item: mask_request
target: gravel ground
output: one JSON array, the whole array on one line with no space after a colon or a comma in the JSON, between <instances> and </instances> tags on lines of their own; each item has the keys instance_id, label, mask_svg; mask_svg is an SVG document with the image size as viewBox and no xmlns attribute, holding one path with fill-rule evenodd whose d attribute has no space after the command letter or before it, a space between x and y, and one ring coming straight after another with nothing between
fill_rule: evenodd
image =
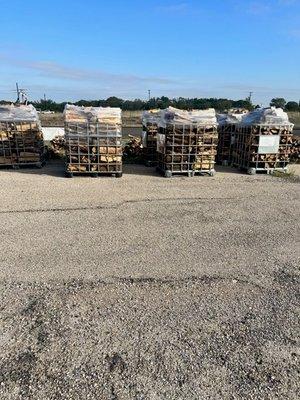
<instances>
[{"instance_id":1,"label":"gravel ground","mask_svg":"<svg viewBox=\"0 0 300 400\"><path fill-rule=\"evenodd\" d=\"M282 179L264 175L250 176L237 173L228 168L221 168L216 177L174 178L168 180L141 166L127 166L123 179L105 178L63 178L62 164L51 164L42 170L0 171L0 233L1 237L0 284L0 399L79 399L296 399L300 398L299 295L299 186L299 179Z\"/></svg>"}]
</instances>

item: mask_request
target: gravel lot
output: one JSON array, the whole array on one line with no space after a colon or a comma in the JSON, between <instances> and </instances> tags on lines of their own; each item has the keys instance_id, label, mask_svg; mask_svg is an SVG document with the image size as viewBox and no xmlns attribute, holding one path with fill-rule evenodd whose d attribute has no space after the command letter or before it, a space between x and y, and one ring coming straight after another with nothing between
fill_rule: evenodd
<instances>
[{"instance_id":1,"label":"gravel lot","mask_svg":"<svg viewBox=\"0 0 300 400\"><path fill-rule=\"evenodd\" d=\"M1 237L0 286L0 399L31 399L35 400L86 399L300 399L299 296L299 215L299 179L282 179L264 175L248 176L223 167L215 177L173 178L168 180L157 175L153 169L140 166L127 166L123 178L64 178L62 164L53 163L42 170L0 171L0 233Z\"/></svg>"}]
</instances>

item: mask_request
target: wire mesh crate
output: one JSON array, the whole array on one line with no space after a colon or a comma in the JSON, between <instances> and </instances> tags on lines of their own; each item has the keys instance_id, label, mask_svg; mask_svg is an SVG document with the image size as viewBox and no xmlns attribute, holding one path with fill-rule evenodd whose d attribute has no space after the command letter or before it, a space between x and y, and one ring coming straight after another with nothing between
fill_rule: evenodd
<instances>
[{"instance_id":1,"label":"wire mesh crate","mask_svg":"<svg viewBox=\"0 0 300 400\"><path fill-rule=\"evenodd\" d=\"M17 168L24 165L29 166L42 167L45 161L45 149L43 137L39 122L19 121L0 121L0 166L10 166L14 168Z\"/></svg>"},{"instance_id":2,"label":"wire mesh crate","mask_svg":"<svg viewBox=\"0 0 300 400\"><path fill-rule=\"evenodd\" d=\"M158 124L153 122L145 122L143 125L142 141L143 145L143 157L144 161L147 166L153 166L157 165L157 140L158 128Z\"/></svg>"},{"instance_id":3,"label":"wire mesh crate","mask_svg":"<svg viewBox=\"0 0 300 400\"><path fill-rule=\"evenodd\" d=\"M236 129L236 124L220 124L218 128L218 141L216 161L217 164L226 166L230 165L231 161L232 151L232 144L234 141Z\"/></svg>"},{"instance_id":4,"label":"wire mesh crate","mask_svg":"<svg viewBox=\"0 0 300 400\"><path fill-rule=\"evenodd\" d=\"M237 129L232 147L232 165L240 168L246 170L248 174L254 174L258 171L263 171L270 173L275 170L286 171L289 163L293 138L292 134L293 130L293 124L278 125L262 124L255 124L248 126L241 125Z\"/></svg>"},{"instance_id":5,"label":"wire mesh crate","mask_svg":"<svg viewBox=\"0 0 300 400\"><path fill-rule=\"evenodd\" d=\"M87 174L95 176L107 174L108 175L114 175L117 177L122 177L122 145L121 140L122 136L119 130L112 129L111 126L98 123L77 124L71 123L65 123L66 153L66 175L71 177L75 174Z\"/></svg>"},{"instance_id":6,"label":"wire mesh crate","mask_svg":"<svg viewBox=\"0 0 300 400\"><path fill-rule=\"evenodd\" d=\"M183 124L168 123L165 127L160 127L157 141L158 163L158 170L163 173L165 177L170 177L175 174L185 174L192 177L196 174L208 174L212 176L215 174L215 159L217 151L218 136L217 125Z\"/></svg>"}]
</instances>

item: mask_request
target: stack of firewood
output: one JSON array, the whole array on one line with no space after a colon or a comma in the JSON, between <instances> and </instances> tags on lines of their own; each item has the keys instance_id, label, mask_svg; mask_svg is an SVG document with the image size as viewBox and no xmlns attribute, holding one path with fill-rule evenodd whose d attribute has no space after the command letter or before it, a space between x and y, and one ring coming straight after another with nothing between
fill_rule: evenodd
<instances>
[{"instance_id":1,"label":"stack of firewood","mask_svg":"<svg viewBox=\"0 0 300 400\"><path fill-rule=\"evenodd\" d=\"M152 110L143 112L142 117L143 131L142 135L143 145L143 152L144 162L148 165L157 165L157 140L158 128L160 117L160 110L154 109L156 110Z\"/></svg>"},{"instance_id":2,"label":"stack of firewood","mask_svg":"<svg viewBox=\"0 0 300 400\"><path fill-rule=\"evenodd\" d=\"M215 110L182 111L170 108L162 112L161 119L159 123L159 130L157 142L158 160L158 168L167 176L172 176L173 173L186 173L190 174L199 173L208 173L212 175L216 172L214 169L218 138L217 125Z\"/></svg>"},{"instance_id":3,"label":"stack of firewood","mask_svg":"<svg viewBox=\"0 0 300 400\"><path fill-rule=\"evenodd\" d=\"M231 158L232 146L237 128L240 123L242 119L248 112L248 110L242 109L233 109L224 114L218 114L218 142L217 155L216 160L218 164L223 165L227 165L231 163Z\"/></svg>"},{"instance_id":4,"label":"stack of firewood","mask_svg":"<svg viewBox=\"0 0 300 400\"><path fill-rule=\"evenodd\" d=\"M291 147L291 151L290 158L292 162L299 162L300 160L300 137L298 136L293 136L292 139Z\"/></svg>"},{"instance_id":5,"label":"stack of firewood","mask_svg":"<svg viewBox=\"0 0 300 400\"><path fill-rule=\"evenodd\" d=\"M64 112L65 118L66 155L67 161L67 174L78 173L87 173L98 174L105 173L114 174L119 177L122 176L122 147L121 140L122 136L121 131L121 110L117 108L87 107L80 107L67 105Z\"/></svg>"},{"instance_id":6,"label":"stack of firewood","mask_svg":"<svg viewBox=\"0 0 300 400\"><path fill-rule=\"evenodd\" d=\"M42 131L37 113L34 107L30 105L15 105L4 105L0 106L0 164L9 166L32 165L40 167L44 161L45 155L45 150Z\"/></svg>"},{"instance_id":7,"label":"stack of firewood","mask_svg":"<svg viewBox=\"0 0 300 400\"><path fill-rule=\"evenodd\" d=\"M138 162L142 160L143 150L143 146L141 140L141 138L132 136L133 135L129 135L130 140L126 142L126 143L123 148L123 158L124 162Z\"/></svg>"},{"instance_id":8,"label":"stack of firewood","mask_svg":"<svg viewBox=\"0 0 300 400\"><path fill-rule=\"evenodd\" d=\"M255 173L256 171L285 170L290 160L292 149L293 138L292 140L293 125L289 122L287 114L280 109L268 108L270 109L259 109L250 113L243 119L236 132L232 153L232 161L233 165L242 168L247 169L249 173Z\"/></svg>"},{"instance_id":9,"label":"stack of firewood","mask_svg":"<svg viewBox=\"0 0 300 400\"><path fill-rule=\"evenodd\" d=\"M52 153L59 156L65 153L65 147L66 143L65 138L63 135L57 135L50 141L51 151Z\"/></svg>"}]
</instances>

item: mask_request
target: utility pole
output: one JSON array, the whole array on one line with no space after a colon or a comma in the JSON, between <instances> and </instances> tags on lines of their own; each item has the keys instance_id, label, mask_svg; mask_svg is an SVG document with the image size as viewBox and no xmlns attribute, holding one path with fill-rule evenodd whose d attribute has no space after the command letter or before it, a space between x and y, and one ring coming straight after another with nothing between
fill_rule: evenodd
<instances>
[{"instance_id":1,"label":"utility pole","mask_svg":"<svg viewBox=\"0 0 300 400\"><path fill-rule=\"evenodd\" d=\"M151 90L148 90L148 99L150 103L151 97Z\"/></svg>"},{"instance_id":2,"label":"utility pole","mask_svg":"<svg viewBox=\"0 0 300 400\"><path fill-rule=\"evenodd\" d=\"M254 92L250 91L249 96L249 101L251 104L252 96Z\"/></svg>"},{"instance_id":3,"label":"utility pole","mask_svg":"<svg viewBox=\"0 0 300 400\"><path fill-rule=\"evenodd\" d=\"M46 94L44 94L44 100L46 103Z\"/></svg>"},{"instance_id":4,"label":"utility pole","mask_svg":"<svg viewBox=\"0 0 300 400\"><path fill-rule=\"evenodd\" d=\"M20 93L18 85L18 83L16 83L17 98L17 99L16 103L20 103Z\"/></svg>"}]
</instances>

